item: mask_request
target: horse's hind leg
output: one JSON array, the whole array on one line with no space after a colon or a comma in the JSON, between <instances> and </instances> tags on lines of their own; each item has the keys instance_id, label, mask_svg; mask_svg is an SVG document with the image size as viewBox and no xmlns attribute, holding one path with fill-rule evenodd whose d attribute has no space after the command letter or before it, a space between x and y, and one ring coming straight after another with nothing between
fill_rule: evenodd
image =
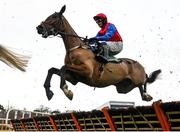
<instances>
[{"instance_id":1,"label":"horse's hind leg","mask_svg":"<svg viewBox=\"0 0 180 132\"><path fill-rule=\"evenodd\" d=\"M149 95L146 91L146 87L145 85L143 89L143 86L139 86L138 88L139 88L142 99L142 100L147 101L151 101L153 99L152 96Z\"/></svg>"},{"instance_id":2,"label":"horse's hind leg","mask_svg":"<svg viewBox=\"0 0 180 132\"><path fill-rule=\"evenodd\" d=\"M44 87L46 92L46 97L47 95L48 100L52 100L50 99L52 98L54 94L53 93L50 89L50 82L53 74L55 74L59 75L60 73L60 69L58 69L53 67L49 69L48 72L46 79L44 83Z\"/></svg>"}]
</instances>

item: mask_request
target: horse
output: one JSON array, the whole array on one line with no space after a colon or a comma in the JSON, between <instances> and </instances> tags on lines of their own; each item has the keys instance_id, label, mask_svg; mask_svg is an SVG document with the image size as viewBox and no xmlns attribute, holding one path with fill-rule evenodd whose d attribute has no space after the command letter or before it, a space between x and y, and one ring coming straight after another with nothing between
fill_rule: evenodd
<instances>
[{"instance_id":1,"label":"horse","mask_svg":"<svg viewBox=\"0 0 180 132\"><path fill-rule=\"evenodd\" d=\"M18 54L5 47L0 44L0 61L4 62L4 63L13 68L15 68L23 72L27 71L26 70L25 67L26 69L29 57L27 56Z\"/></svg>"},{"instance_id":2,"label":"horse","mask_svg":"<svg viewBox=\"0 0 180 132\"><path fill-rule=\"evenodd\" d=\"M78 36L67 20L63 14L65 12L66 6L64 5L59 12L55 12L49 16L36 27L38 34L42 36L42 38L47 38L50 36L57 36L62 38L65 47L66 53L64 60L64 65L60 69L52 67L48 71L48 73L44 83L45 92L48 99L50 101L54 94L50 88L51 86L50 84L53 74L59 75L61 79L60 88L64 93L68 99L73 100L73 91L69 90L66 81L70 82L71 84L75 85L79 82L83 83L91 87L100 88L104 88L108 86L112 85L116 87L118 93L121 93L125 94L129 92L133 89L137 87L139 88L141 97L143 101L150 101L153 99L152 96L148 94L146 89L146 85L155 81L158 76L161 72L161 69L155 70L148 76L145 71L142 65L137 61L127 58L121 58L122 61L119 63L105 63L97 60L96 55L88 48L87 44L82 37Z\"/></svg>"}]
</instances>

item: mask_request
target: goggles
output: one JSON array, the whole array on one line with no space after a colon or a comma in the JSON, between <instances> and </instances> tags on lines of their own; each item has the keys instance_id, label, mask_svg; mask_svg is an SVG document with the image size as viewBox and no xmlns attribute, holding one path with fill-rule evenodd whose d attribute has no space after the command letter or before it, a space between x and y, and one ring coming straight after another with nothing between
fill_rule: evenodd
<instances>
[{"instance_id":1,"label":"goggles","mask_svg":"<svg viewBox=\"0 0 180 132\"><path fill-rule=\"evenodd\" d=\"M95 19L96 23L99 23L104 21L101 19L96 19L96 21Z\"/></svg>"}]
</instances>

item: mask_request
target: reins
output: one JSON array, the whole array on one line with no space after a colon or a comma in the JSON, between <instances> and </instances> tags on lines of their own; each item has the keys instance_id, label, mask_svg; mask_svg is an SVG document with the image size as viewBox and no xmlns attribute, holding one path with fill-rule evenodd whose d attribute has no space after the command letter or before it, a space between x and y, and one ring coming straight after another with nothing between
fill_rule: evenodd
<instances>
[{"instance_id":1,"label":"reins","mask_svg":"<svg viewBox=\"0 0 180 132\"><path fill-rule=\"evenodd\" d=\"M71 37L74 37L79 38L84 40L88 38L87 37L83 37L76 35L67 33L60 31L58 31L57 34L58 35L58 33L61 34ZM59 36L58 37L62 38L63 37Z\"/></svg>"},{"instance_id":2,"label":"reins","mask_svg":"<svg viewBox=\"0 0 180 132\"><path fill-rule=\"evenodd\" d=\"M86 35L86 37L82 37L77 35L67 33L65 32L59 31L55 34L57 34L56 36L62 38L62 36L60 35L58 36L58 34L63 34L64 35L70 37L74 37L82 39L82 41L87 40L88 40L87 37ZM80 45L70 48L69 51L70 52L81 47L82 47L81 43Z\"/></svg>"}]
</instances>

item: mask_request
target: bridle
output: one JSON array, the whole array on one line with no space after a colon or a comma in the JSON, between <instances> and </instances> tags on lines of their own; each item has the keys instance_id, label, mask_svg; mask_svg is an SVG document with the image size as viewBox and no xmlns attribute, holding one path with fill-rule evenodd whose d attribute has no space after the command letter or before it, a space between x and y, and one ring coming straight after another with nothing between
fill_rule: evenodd
<instances>
[{"instance_id":1,"label":"bridle","mask_svg":"<svg viewBox=\"0 0 180 132\"><path fill-rule=\"evenodd\" d=\"M63 35L71 37L75 37L85 40L83 39L87 39L87 37L83 37L76 35L64 32L65 31L59 31L54 28L51 28L50 31L54 37L55 36L62 38L62 34ZM42 24L44 28L43 29L43 36L47 36L46 35L49 37L48 31L49 32L44 21L42 23L41 21L41 26ZM60 17L59 16L60 20L60 26L63 27L64 27L63 24L63 20L62 19L64 18Z\"/></svg>"},{"instance_id":2,"label":"bridle","mask_svg":"<svg viewBox=\"0 0 180 132\"><path fill-rule=\"evenodd\" d=\"M62 28L62 31L58 30L53 27L49 30L48 29L46 26L46 23L45 22L41 22L41 24L43 27L43 32L42 36L47 37L51 38L50 37L49 32L51 32L51 35L56 36L62 38L62 35L70 37L74 37L82 39L84 42L84 40L88 40L86 35L86 37L83 37L76 35L68 33L65 32L63 20L62 21L63 17L61 16L62 17L58 16L59 20L58 19L59 23L58 21L60 28L61 30ZM70 52L80 47L82 47L81 43L80 45L70 48L68 52ZM56 12L55 15L58 15Z\"/></svg>"}]
</instances>

